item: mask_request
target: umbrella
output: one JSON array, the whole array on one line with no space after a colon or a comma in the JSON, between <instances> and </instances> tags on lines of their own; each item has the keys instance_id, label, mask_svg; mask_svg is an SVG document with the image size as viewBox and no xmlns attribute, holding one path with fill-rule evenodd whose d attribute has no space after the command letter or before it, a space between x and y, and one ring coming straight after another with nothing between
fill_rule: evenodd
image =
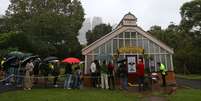
<instances>
[{"instance_id":1,"label":"umbrella","mask_svg":"<svg viewBox=\"0 0 201 101\"><path fill-rule=\"evenodd\" d=\"M44 62L48 62L54 60L59 60L59 58L58 57L50 56L48 57L47 57L44 59L43 60Z\"/></svg>"},{"instance_id":2,"label":"umbrella","mask_svg":"<svg viewBox=\"0 0 201 101\"><path fill-rule=\"evenodd\" d=\"M126 61L127 61L127 59L123 59L116 62L118 63L122 63Z\"/></svg>"},{"instance_id":3,"label":"umbrella","mask_svg":"<svg viewBox=\"0 0 201 101\"><path fill-rule=\"evenodd\" d=\"M5 60L4 65L15 61L13 60L16 60L18 58L16 56L13 56L9 57Z\"/></svg>"},{"instance_id":4,"label":"umbrella","mask_svg":"<svg viewBox=\"0 0 201 101\"><path fill-rule=\"evenodd\" d=\"M15 56L19 58L22 58L24 55L25 54L19 51L13 51L9 53L8 52L8 56Z\"/></svg>"},{"instance_id":5,"label":"umbrella","mask_svg":"<svg viewBox=\"0 0 201 101\"><path fill-rule=\"evenodd\" d=\"M66 58L61 62L68 63L79 63L81 61L79 59L72 57L68 58Z\"/></svg>"},{"instance_id":6,"label":"umbrella","mask_svg":"<svg viewBox=\"0 0 201 101\"><path fill-rule=\"evenodd\" d=\"M22 64L26 64L29 60L34 59L39 57L37 56L30 56L28 57L27 57L21 61Z\"/></svg>"},{"instance_id":7,"label":"umbrella","mask_svg":"<svg viewBox=\"0 0 201 101\"><path fill-rule=\"evenodd\" d=\"M50 60L52 61L47 61L51 63L56 63L60 61L58 60Z\"/></svg>"}]
</instances>

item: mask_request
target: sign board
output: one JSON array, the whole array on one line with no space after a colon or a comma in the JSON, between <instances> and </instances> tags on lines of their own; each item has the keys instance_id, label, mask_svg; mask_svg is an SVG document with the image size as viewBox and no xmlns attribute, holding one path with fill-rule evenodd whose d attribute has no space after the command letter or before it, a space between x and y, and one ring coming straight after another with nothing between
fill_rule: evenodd
<instances>
[{"instance_id":1,"label":"sign board","mask_svg":"<svg viewBox=\"0 0 201 101\"><path fill-rule=\"evenodd\" d=\"M136 57L134 56L129 56L127 57L128 69L128 73L135 73L136 71Z\"/></svg>"}]
</instances>

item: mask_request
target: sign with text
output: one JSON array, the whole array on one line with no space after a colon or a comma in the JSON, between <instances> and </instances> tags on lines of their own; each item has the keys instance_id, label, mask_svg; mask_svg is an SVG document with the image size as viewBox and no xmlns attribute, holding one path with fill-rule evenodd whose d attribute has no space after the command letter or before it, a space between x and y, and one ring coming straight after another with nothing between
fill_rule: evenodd
<instances>
[{"instance_id":1,"label":"sign with text","mask_svg":"<svg viewBox=\"0 0 201 101\"><path fill-rule=\"evenodd\" d=\"M135 73L136 71L136 57L134 56L129 56L127 57L128 69L128 73Z\"/></svg>"}]
</instances>

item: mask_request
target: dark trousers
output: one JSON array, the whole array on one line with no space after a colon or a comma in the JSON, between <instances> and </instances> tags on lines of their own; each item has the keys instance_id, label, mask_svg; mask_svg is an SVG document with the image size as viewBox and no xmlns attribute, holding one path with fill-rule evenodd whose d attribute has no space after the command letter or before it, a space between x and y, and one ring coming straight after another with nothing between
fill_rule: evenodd
<instances>
[{"instance_id":1,"label":"dark trousers","mask_svg":"<svg viewBox=\"0 0 201 101\"><path fill-rule=\"evenodd\" d=\"M58 76L55 76L54 79L53 85L56 85L57 84Z\"/></svg>"},{"instance_id":2,"label":"dark trousers","mask_svg":"<svg viewBox=\"0 0 201 101\"><path fill-rule=\"evenodd\" d=\"M143 91L144 89L144 76L140 76L138 79L138 83L139 91Z\"/></svg>"},{"instance_id":3,"label":"dark trousers","mask_svg":"<svg viewBox=\"0 0 201 101\"><path fill-rule=\"evenodd\" d=\"M92 85L95 89L97 84L97 79L96 75L98 75L96 73L92 73L91 75L92 79L91 77L92 81Z\"/></svg>"},{"instance_id":4,"label":"dark trousers","mask_svg":"<svg viewBox=\"0 0 201 101\"><path fill-rule=\"evenodd\" d=\"M166 81L165 76L167 75L162 75L162 79L163 83L162 81L162 86L166 87L164 86L166 86Z\"/></svg>"},{"instance_id":5,"label":"dark trousers","mask_svg":"<svg viewBox=\"0 0 201 101\"><path fill-rule=\"evenodd\" d=\"M108 82L109 84L109 88L111 89L115 89L115 84L114 77L112 73L113 72L109 72Z\"/></svg>"}]
</instances>

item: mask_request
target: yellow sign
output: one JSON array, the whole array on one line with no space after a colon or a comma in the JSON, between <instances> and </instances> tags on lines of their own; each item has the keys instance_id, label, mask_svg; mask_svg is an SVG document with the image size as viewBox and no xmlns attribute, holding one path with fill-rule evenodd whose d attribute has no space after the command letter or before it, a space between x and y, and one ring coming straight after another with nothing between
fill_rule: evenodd
<instances>
[{"instance_id":1,"label":"yellow sign","mask_svg":"<svg viewBox=\"0 0 201 101\"><path fill-rule=\"evenodd\" d=\"M123 48L119 48L118 51L120 53L143 53L144 51L144 49L143 48L135 47L121 47Z\"/></svg>"}]
</instances>

